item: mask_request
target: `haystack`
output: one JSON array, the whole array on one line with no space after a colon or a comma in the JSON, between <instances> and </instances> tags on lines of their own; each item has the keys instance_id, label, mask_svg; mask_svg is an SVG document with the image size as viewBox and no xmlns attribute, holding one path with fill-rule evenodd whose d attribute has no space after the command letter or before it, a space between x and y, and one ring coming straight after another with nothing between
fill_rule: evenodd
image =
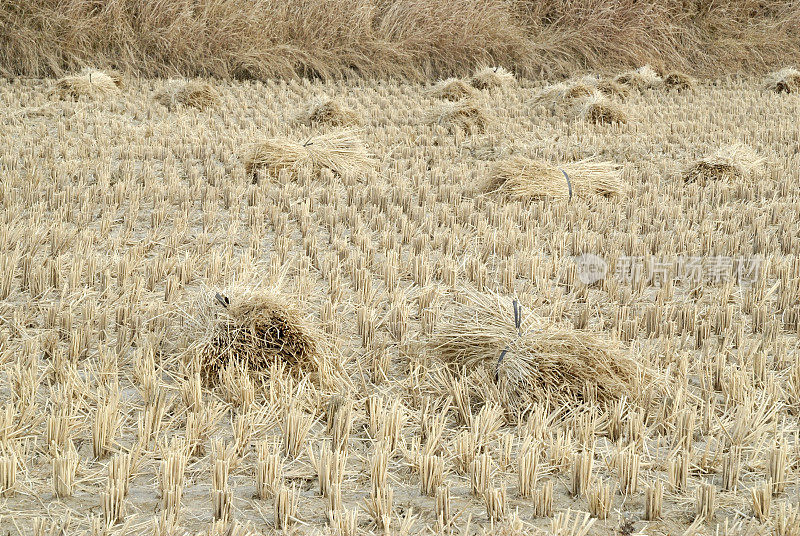
<instances>
[{"instance_id":1,"label":"haystack","mask_svg":"<svg viewBox=\"0 0 800 536\"><path fill-rule=\"evenodd\" d=\"M695 80L687 74L679 71L670 71L664 78L663 82L664 86L671 89L684 90L691 89L695 84Z\"/></svg>"},{"instance_id":2,"label":"haystack","mask_svg":"<svg viewBox=\"0 0 800 536\"><path fill-rule=\"evenodd\" d=\"M766 89L779 93L800 93L800 71L792 67L788 67L776 72L771 73L767 78L765 83Z\"/></svg>"},{"instance_id":3,"label":"haystack","mask_svg":"<svg viewBox=\"0 0 800 536\"><path fill-rule=\"evenodd\" d=\"M449 78L438 83L431 88L428 92L431 96L452 101L456 101L465 98L475 96L476 90L470 85L462 80L455 78Z\"/></svg>"},{"instance_id":4,"label":"haystack","mask_svg":"<svg viewBox=\"0 0 800 536\"><path fill-rule=\"evenodd\" d=\"M459 303L440 324L430 343L434 354L458 375L468 375L482 367L488 370L513 406L524 407L531 403L548 399L556 403L572 403L583 400L585 392L596 392L599 402L609 402L623 397L636 398L640 364L626 353L619 344L598 334L577 330L570 326L551 322L522 310L519 332L515 326L513 300L504 296L465 289L459 293Z\"/></svg>"},{"instance_id":5,"label":"haystack","mask_svg":"<svg viewBox=\"0 0 800 536\"><path fill-rule=\"evenodd\" d=\"M198 335L190 353L204 380L212 384L218 382L222 373L230 365L240 367L257 376L268 372L274 364L284 366L287 371L298 377L313 376L322 369L324 360L324 347L322 336L289 298L271 290L256 290L213 296L208 296L200 306L201 315L197 323L203 331Z\"/></svg>"},{"instance_id":6,"label":"haystack","mask_svg":"<svg viewBox=\"0 0 800 536\"><path fill-rule=\"evenodd\" d=\"M170 110L174 110L180 105L202 109L216 105L219 101L219 95L212 85L206 82L198 81L189 81L175 80L167 83L165 87L155 93L154 98L155 100L166 107Z\"/></svg>"},{"instance_id":7,"label":"haystack","mask_svg":"<svg viewBox=\"0 0 800 536\"><path fill-rule=\"evenodd\" d=\"M573 197L612 196L619 194L623 189L620 167L612 162L599 162L587 160L557 166L552 164L519 156L513 156L496 162L490 170L489 178L484 187L484 191L495 194L510 200L520 200L549 198L554 199L570 198L570 188Z\"/></svg>"},{"instance_id":8,"label":"haystack","mask_svg":"<svg viewBox=\"0 0 800 536\"><path fill-rule=\"evenodd\" d=\"M734 144L724 147L714 153L697 161L686 170L683 175L684 180L688 183L698 182L702 183L711 180L741 180L753 177L764 167L765 159L750 148L741 144Z\"/></svg>"},{"instance_id":9,"label":"haystack","mask_svg":"<svg viewBox=\"0 0 800 536\"><path fill-rule=\"evenodd\" d=\"M471 134L484 133L490 121L489 117L482 107L473 99L467 99L456 102L445 103L438 107L428 114L426 122L430 124L437 124L445 126L451 131L462 130Z\"/></svg>"},{"instance_id":10,"label":"haystack","mask_svg":"<svg viewBox=\"0 0 800 536\"><path fill-rule=\"evenodd\" d=\"M580 101L578 108L578 115L585 120L597 124L618 124L627 122L627 114L621 106L605 97L599 95L595 95Z\"/></svg>"},{"instance_id":11,"label":"haystack","mask_svg":"<svg viewBox=\"0 0 800 536\"><path fill-rule=\"evenodd\" d=\"M292 140L285 138L273 138L250 144L244 151L243 159L247 176L257 181L259 171L263 171L266 176L275 180L283 169L295 175L301 168L307 168L316 174L326 168L340 175L363 171L373 166L373 161L359 138L350 130L343 130L310 138L302 142Z\"/></svg>"},{"instance_id":12,"label":"haystack","mask_svg":"<svg viewBox=\"0 0 800 536\"><path fill-rule=\"evenodd\" d=\"M504 67L486 67L477 71L470 80L470 84L475 88L480 90L511 86L515 82L514 74L503 68Z\"/></svg>"},{"instance_id":13,"label":"haystack","mask_svg":"<svg viewBox=\"0 0 800 536\"><path fill-rule=\"evenodd\" d=\"M614 81L620 84L641 90L656 87L662 84L663 80L655 70L647 64L637 69L623 73L615 77Z\"/></svg>"},{"instance_id":14,"label":"haystack","mask_svg":"<svg viewBox=\"0 0 800 536\"><path fill-rule=\"evenodd\" d=\"M85 68L78 74L64 77L56 81L53 92L61 98L78 98L82 96L97 97L102 97L118 93L121 82L121 75L115 71L106 71L89 68Z\"/></svg>"},{"instance_id":15,"label":"haystack","mask_svg":"<svg viewBox=\"0 0 800 536\"><path fill-rule=\"evenodd\" d=\"M316 124L323 124L337 127L358 126L361 122L361 118L358 113L353 110L343 106L338 101L328 98L323 98L311 102L305 111L301 114L300 118L301 122L309 125Z\"/></svg>"}]
</instances>

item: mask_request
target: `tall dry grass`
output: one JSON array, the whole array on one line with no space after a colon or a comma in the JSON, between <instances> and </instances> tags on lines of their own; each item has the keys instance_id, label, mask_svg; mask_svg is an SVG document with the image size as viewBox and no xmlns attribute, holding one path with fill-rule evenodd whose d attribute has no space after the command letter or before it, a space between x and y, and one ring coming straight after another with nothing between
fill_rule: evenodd
<instances>
[{"instance_id":1,"label":"tall dry grass","mask_svg":"<svg viewBox=\"0 0 800 536\"><path fill-rule=\"evenodd\" d=\"M209 75L223 77L259 78L303 76L340 77L351 75L421 77L468 73L481 64L500 64L523 75L560 74L579 68L597 68L640 65L648 62L660 67L678 67L694 72L763 67L800 53L800 5L790 0L660 0L649 2L622 0L326 0L37 0L0 0L0 73L7 75L54 75L86 65L112 67L149 75Z\"/></svg>"}]
</instances>

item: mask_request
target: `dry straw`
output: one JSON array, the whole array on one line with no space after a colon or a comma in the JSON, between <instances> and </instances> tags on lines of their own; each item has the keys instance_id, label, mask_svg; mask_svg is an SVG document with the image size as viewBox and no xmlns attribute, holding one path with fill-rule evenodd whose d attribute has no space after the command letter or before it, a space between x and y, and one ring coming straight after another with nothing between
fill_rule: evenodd
<instances>
[{"instance_id":1,"label":"dry straw","mask_svg":"<svg viewBox=\"0 0 800 536\"><path fill-rule=\"evenodd\" d=\"M514 74L500 66L495 67L485 67L475 72L470 80L470 84L476 89L483 90L511 86L515 81Z\"/></svg>"},{"instance_id":2,"label":"dry straw","mask_svg":"<svg viewBox=\"0 0 800 536\"><path fill-rule=\"evenodd\" d=\"M623 188L619 166L611 162L599 162L587 160L556 166L552 164L519 156L514 156L496 162L490 170L490 176L483 190L511 200L520 200L544 198L563 199L571 196L582 197L590 197L594 195L611 196L621 193Z\"/></svg>"},{"instance_id":3,"label":"dry straw","mask_svg":"<svg viewBox=\"0 0 800 536\"><path fill-rule=\"evenodd\" d=\"M628 86L632 88L641 90L656 87L662 84L663 80L655 70L647 64L637 69L623 73L615 77L614 81L620 84Z\"/></svg>"},{"instance_id":4,"label":"dry straw","mask_svg":"<svg viewBox=\"0 0 800 536\"><path fill-rule=\"evenodd\" d=\"M479 134L484 133L490 122L489 116L480 104L473 99L465 99L457 102L445 103L441 105L429 112L426 118L426 124L442 125L452 132L462 131L472 134Z\"/></svg>"},{"instance_id":5,"label":"dry straw","mask_svg":"<svg viewBox=\"0 0 800 536\"><path fill-rule=\"evenodd\" d=\"M106 71L89 68L86 68L77 74L64 77L56 81L53 92L61 98L77 98L82 96L97 97L102 97L118 93L121 85L121 75L114 71Z\"/></svg>"},{"instance_id":6,"label":"dry straw","mask_svg":"<svg viewBox=\"0 0 800 536\"><path fill-rule=\"evenodd\" d=\"M769 74L766 79L765 84L766 89L778 93L800 93L800 71L792 67L787 67Z\"/></svg>"},{"instance_id":7,"label":"dry straw","mask_svg":"<svg viewBox=\"0 0 800 536\"><path fill-rule=\"evenodd\" d=\"M599 93L607 97L616 98L622 100L626 99L630 95L630 91L628 87L613 80L598 80L595 86Z\"/></svg>"},{"instance_id":8,"label":"dry straw","mask_svg":"<svg viewBox=\"0 0 800 536\"><path fill-rule=\"evenodd\" d=\"M320 370L324 357L322 335L310 322L291 299L273 290L263 289L232 290L224 297L205 296L199 305L200 315L193 320L199 331L194 338L195 342L187 351L187 356L205 382L216 383L221 382L223 372L231 365L245 368L251 375L260 376L268 372L273 365L282 365L295 376L314 375Z\"/></svg>"},{"instance_id":9,"label":"dry straw","mask_svg":"<svg viewBox=\"0 0 800 536\"><path fill-rule=\"evenodd\" d=\"M301 142L283 138L272 138L250 144L243 152L243 159L246 175L257 181L259 171L263 171L266 176L272 180L279 178L279 174L284 170L294 177L300 169L305 168L316 174L325 169L330 170L340 175L352 174L362 172L372 167L373 161L361 141L352 130L343 130L310 138Z\"/></svg>"},{"instance_id":10,"label":"dry straw","mask_svg":"<svg viewBox=\"0 0 800 536\"><path fill-rule=\"evenodd\" d=\"M605 97L598 94L595 94L580 101L577 110L579 116L584 120L597 124L623 124L628 122L627 112L618 104Z\"/></svg>"},{"instance_id":11,"label":"dry straw","mask_svg":"<svg viewBox=\"0 0 800 536\"><path fill-rule=\"evenodd\" d=\"M585 81L562 82L545 87L533 100L533 104L543 104L550 107L551 109L560 104L570 105L577 100L595 96L598 92L594 85L594 81Z\"/></svg>"},{"instance_id":12,"label":"dry straw","mask_svg":"<svg viewBox=\"0 0 800 536\"><path fill-rule=\"evenodd\" d=\"M710 180L720 180L733 181L751 178L760 171L766 160L748 147L741 144L733 144L721 148L716 152L699 160L684 172L683 177L687 183L699 182L703 183Z\"/></svg>"},{"instance_id":13,"label":"dry straw","mask_svg":"<svg viewBox=\"0 0 800 536\"><path fill-rule=\"evenodd\" d=\"M695 80L687 74L680 71L670 71L664 78L663 83L665 87L672 89L685 90L693 88L695 84Z\"/></svg>"},{"instance_id":14,"label":"dry straw","mask_svg":"<svg viewBox=\"0 0 800 536\"><path fill-rule=\"evenodd\" d=\"M337 100L327 98L323 98L312 101L300 116L300 121L308 125L321 124L337 127L357 126L361 124L361 118L359 114L353 110L341 105Z\"/></svg>"},{"instance_id":15,"label":"dry straw","mask_svg":"<svg viewBox=\"0 0 800 536\"><path fill-rule=\"evenodd\" d=\"M512 406L523 407L533 402L549 399L561 403L572 403L583 398L587 386L596 388L598 401L612 401L624 396L635 397L638 393L637 370L641 366L616 343L597 334L576 330L570 326L552 323L529 313L521 318L519 334L514 325L512 299L498 295L465 289L460 293L462 305L454 309L447 321L443 321L429 344L443 362L460 373L469 374L481 368L488 369L496 379ZM501 362L498 357L506 350Z\"/></svg>"},{"instance_id":16,"label":"dry straw","mask_svg":"<svg viewBox=\"0 0 800 536\"><path fill-rule=\"evenodd\" d=\"M473 96L476 94L476 90L468 83L462 80L455 78L449 78L438 83L428 90L429 95L433 97L454 101Z\"/></svg>"},{"instance_id":17,"label":"dry straw","mask_svg":"<svg viewBox=\"0 0 800 536\"><path fill-rule=\"evenodd\" d=\"M169 82L161 89L154 94L154 99L161 104L171 110L178 109L179 105L192 107L201 109L217 105L219 101L219 94L211 84L203 81L190 81L174 80Z\"/></svg>"}]
</instances>

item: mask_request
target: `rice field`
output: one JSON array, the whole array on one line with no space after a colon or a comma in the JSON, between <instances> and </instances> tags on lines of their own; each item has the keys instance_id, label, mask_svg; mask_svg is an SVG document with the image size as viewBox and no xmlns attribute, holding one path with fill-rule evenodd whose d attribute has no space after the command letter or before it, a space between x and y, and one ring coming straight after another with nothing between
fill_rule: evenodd
<instances>
[{"instance_id":1,"label":"rice field","mask_svg":"<svg viewBox=\"0 0 800 536\"><path fill-rule=\"evenodd\" d=\"M581 78L555 84L515 79L505 70L487 69L470 79L428 85L399 82L148 80L88 71L66 80L0 79L0 533L31 535L447 534L452 535L800 535L800 130L800 97L778 76L698 80L641 69L604 80Z\"/></svg>"}]
</instances>

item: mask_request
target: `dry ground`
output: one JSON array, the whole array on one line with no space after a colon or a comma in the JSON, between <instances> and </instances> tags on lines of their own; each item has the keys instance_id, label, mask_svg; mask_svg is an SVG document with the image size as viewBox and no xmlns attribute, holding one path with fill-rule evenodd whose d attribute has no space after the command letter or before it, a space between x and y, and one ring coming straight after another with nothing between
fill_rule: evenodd
<instances>
[{"instance_id":1,"label":"dry ground","mask_svg":"<svg viewBox=\"0 0 800 536\"><path fill-rule=\"evenodd\" d=\"M441 104L421 86L399 83L215 83L221 101L208 109L162 107L152 96L164 82L127 80L119 94L63 101L50 94L51 80L1 81L0 179L0 402L0 486L11 486L0 499L2 533L71 534L166 534L163 462L187 456L176 531L211 531L213 486L218 504L232 502L232 519L258 533L275 531L274 499L254 497L259 448L277 453L288 492L297 496L295 532L326 531L328 498L321 496L316 463L330 438L325 411L334 395L354 404L340 492L344 510L358 510L358 532L380 531L366 505L374 487L393 490L390 531L412 534L438 532L434 497L420 494L420 449L440 421L443 433L432 449L450 489L453 534L555 530L560 534L581 534L534 515L533 499L519 497L518 458L531 451L538 464L537 493L552 482L552 513L588 511L602 484L610 486L610 513L589 528L589 534L684 534L798 534L788 510L800 500L800 356L800 217L800 98L764 92L759 79L705 81L689 91L635 90L623 105L629 119L625 125L595 125L573 116L565 106L534 105L540 87L530 83L478 92L475 98L490 120L483 133L471 134L425 123L430 111ZM626 351L662 377L659 390L606 406L587 401L564 406L542 403L520 420L501 405L490 374L451 379L426 343L449 317L464 289L518 297L525 311L571 323L603 339L619 339ZM180 357L207 320L200 309L214 293L278 287L330 339L333 364L316 378L294 378L275 370L264 386L238 376L225 385L199 392ZM373 169L356 173L302 171L252 185L242 161L248 142L282 135L302 143L329 127L303 125L295 117L317 97L334 97L361 115L363 126L354 131L374 158ZM621 164L625 193L617 197L504 202L479 190L493 162L513 154L565 163L591 157ZM764 257L763 269L752 285L739 285L725 268L718 281L656 285L645 277L630 283L612 276L586 287L578 278L574 255L596 253L615 267L625 255L672 263L680 256L705 258L707 276L714 257ZM763 173L740 180L685 184L681 172L694 160L738 141L767 158ZM103 529L111 463L123 464L131 452L130 484L120 525ZM488 488L505 490L503 521L490 522L483 498L471 495L471 458L487 453ZM648 486L663 485L662 520L643 521ZM715 515L693 524L698 494L714 490ZM74 473L72 496L54 497L54 463L62 480ZM772 500L762 520L754 517L754 497ZM281 440L288 432L300 454L285 457ZM228 485L211 479L221 464L229 468ZM69 440L77 450L77 469L70 471ZM590 459L589 478L573 473ZM588 493L569 493L582 477Z\"/></svg>"}]
</instances>

